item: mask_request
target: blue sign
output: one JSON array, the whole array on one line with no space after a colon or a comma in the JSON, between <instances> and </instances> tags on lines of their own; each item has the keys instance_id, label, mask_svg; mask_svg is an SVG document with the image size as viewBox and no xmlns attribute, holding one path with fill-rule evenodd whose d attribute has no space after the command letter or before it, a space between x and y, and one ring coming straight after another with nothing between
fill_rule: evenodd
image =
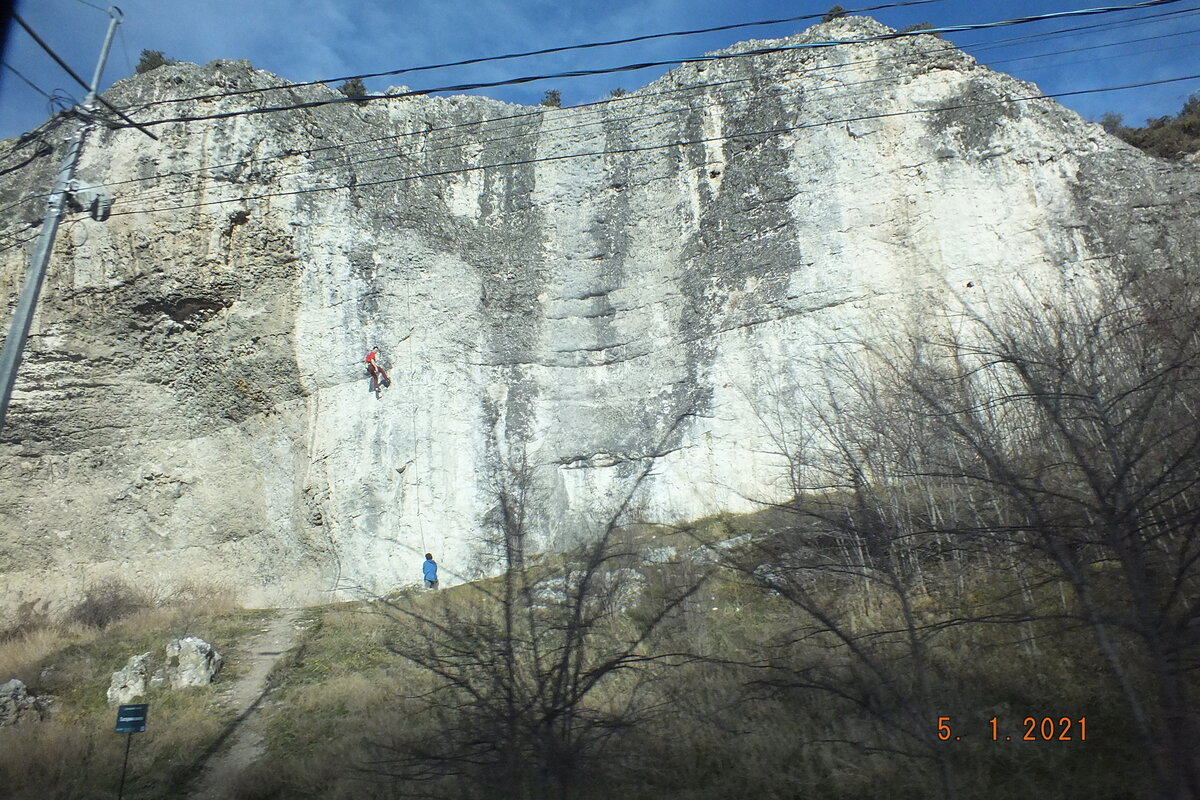
<instances>
[{"instance_id":1,"label":"blue sign","mask_svg":"<svg viewBox=\"0 0 1200 800\"><path fill-rule=\"evenodd\" d=\"M118 709L116 725L116 733L136 733L145 731L148 708L148 704L136 704L132 705L121 705Z\"/></svg>"}]
</instances>

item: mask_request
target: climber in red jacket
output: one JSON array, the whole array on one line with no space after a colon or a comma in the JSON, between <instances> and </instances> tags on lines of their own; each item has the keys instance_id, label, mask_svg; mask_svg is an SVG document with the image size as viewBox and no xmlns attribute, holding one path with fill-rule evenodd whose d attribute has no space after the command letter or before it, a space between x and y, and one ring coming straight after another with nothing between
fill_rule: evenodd
<instances>
[{"instance_id":1,"label":"climber in red jacket","mask_svg":"<svg viewBox=\"0 0 1200 800\"><path fill-rule=\"evenodd\" d=\"M380 387L386 388L390 386L390 380L386 372L378 362L378 356L377 347L373 346L365 357L368 372L371 378L371 391L378 395Z\"/></svg>"}]
</instances>

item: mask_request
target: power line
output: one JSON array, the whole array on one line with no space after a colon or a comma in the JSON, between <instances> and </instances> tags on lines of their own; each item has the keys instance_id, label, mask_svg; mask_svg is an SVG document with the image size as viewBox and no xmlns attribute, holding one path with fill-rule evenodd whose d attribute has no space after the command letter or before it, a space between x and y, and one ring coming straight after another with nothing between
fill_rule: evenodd
<instances>
[{"instance_id":1,"label":"power line","mask_svg":"<svg viewBox=\"0 0 1200 800\"><path fill-rule=\"evenodd\" d=\"M356 189L492 169L562 161L580 158L621 155L692 146L733 139L775 135L794 131L869 120L966 109L1130 89L1200 79L1199 74L1121 85L960 104L930 108L887 112L753 131L747 131L689 140L682 140L661 144L549 156L430 172L370 181L274 192L158 208L138 209L114 212L110 216L121 216L183 210L216 205L347 189Z\"/></svg>"},{"instance_id":2,"label":"power line","mask_svg":"<svg viewBox=\"0 0 1200 800\"><path fill-rule=\"evenodd\" d=\"M402 132L355 142L348 142L300 150L288 150L274 155L210 165L192 170L185 170L100 184L109 187L151 180L159 181L171 177L181 177L211 170L267 162L283 157L299 155L311 155L331 150L344 149L357 145L396 140L408 137L490 124L505 121L519 122L548 113L558 113L558 110L541 109L521 112L517 114L475 120L417 131ZM1165 17L1196 13L1197 9L1185 9L1181 11L1170 11L1118 23L1109 22L1072 27L1047 33L1028 34L994 41L978 46L976 50L1003 48L1016 41L1059 38L1084 30L1110 29L1117 26L1128 28L1156 22ZM574 106L570 110L635 101L643 101L650 97L697 91L747 82L749 78L739 78L653 92L645 92ZM902 53L883 58L874 58L815 67L809 71L842 72L859 65L901 60L911 57L913 53ZM308 174L340 165L334 164L329 166L319 165L273 177L284 177L297 174ZM942 47L930 49L916 55L934 55L959 49L948 43ZM33 196L0 209L0 213L20 203L38 196ZM170 194L173 190L162 190L151 194ZM482 140L485 145L498 140L494 138ZM756 77L771 78L775 73L767 73ZM865 85L869 81L846 85ZM1111 44L1132 43L1127 40ZM582 127L598 123L585 123ZM669 109L660 113L672 113ZM553 130L566 130L570 127Z\"/></svg>"},{"instance_id":3,"label":"power line","mask_svg":"<svg viewBox=\"0 0 1200 800\"><path fill-rule=\"evenodd\" d=\"M122 27L118 29L118 35L120 39L124 58L126 62L128 71L131 75L135 73L135 68L132 62L126 40L124 36L124 28Z\"/></svg>"},{"instance_id":4,"label":"power line","mask_svg":"<svg viewBox=\"0 0 1200 800\"><path fill-rule=\"evenodd\" d=\"M55 116L42 123L39 127L23 135L4 153L0 155L0 161L7 159L20 150L32 143L40 143L45 141L46 136L63 122L64 116ZM50 195L46 194L41 196L47 197Z\"/></svg>"},{"instance_id":5,"label":"power line","mask_svg":"<svg viewBox=\"0 0 1200 800\"><path fill-rule=\"evenodd\" d=\"M18 15L14 12L11 16L57 64L73 79L91 94L92 88ZM131 127L135 127L151 138L157 140L156 136L125 115L97 93L96 99L120 118L126 120Z\"/></svg>"},{"instance_id":6,"label":"power line","mask_svg":"<svg viewBox=\"0 0 1200 800\"><path fill-rule=\"evenodd\" d=\"M1115 27L1131 27L1160 21L1167 18L1196 13L1200 8L1194 8L1177 9L1141 16L1134 19L1095 23L1056 30L1051 32L1028 34L982 43L958 45L964 51L968 47L976 46L980 49L1021 41L1032 38L1057 38L1062 35L1092 30L1103 30Z\"/></svg>"},{"instance_id":7,"label":"power line","mask_svg":"<svg viewBox=\"0 0 1200 800\"><path fill-rule=\"evenodd\" d=\"M414 136L427 136L432 133L450 131L505 121L518 123L507 127L520 127L520 122L542 117L546 113L557 113L557 110L528 111L517 114L471 121L417 131L409 131L353 142L340 143L301 150L290 150L272 155L209 165L192 170L184 170L99 184L105 187L113 187L133 183L199 174L211 170L265 163L284 157L316 154L333 150L347 150L351 147L397 140ZM634 101L643 102L648 98L664 95L680 96L687 92L696 92L748 82L749 78L732 79L655 92L624 96L572 107L563 111ZM312 164L303 169L271 175L273 180L296 175L313 173L342 166L351 166L394 158L398 155L384 147L359 154L353 163ZM1069 35L1081 28L1088 29L1113 27L1113 22L1099 25L1080 26L1054 32L1019 36L993 42L980 46L977 50L992 49L1005 46L1013 41L1040 38L1050 39ZM1037 55L991 62L995 64L1100 48L1187 34L1192 31L1167 34L1057 51ZM914 53L894 55L884 59L877 58L816 67L809 72L824 71L832 73L848 72L857 65L871 65L910 58ZM548 129L542 127L537 130L539 134L559 132L603 124L598 120L577 125ZM959 51L953 44L948 44L915 54L925 56ZM530 134L526 132L512 136L494 137L472 141L484 146ZM165 188L140 195L141 199L148 199L154 196L169 196L177 191ZM638 119L677 113L676 109L666 108L655 114L638 113ZM841 91L848 87L869 85L882 79L842 84L836 88ZM740 102L751 102L754 98L743 101L735 100L708 104L703 107L730 106ZM1145 24L1156 19L1143 19L1121 23L1125 28ZM364 160L362 156L381 152L390 153L382 158ZM425 155L450 148L444 147L431 149L426 146L421 151ZM765 73L755 78L769 79L779 73ZM635 117L610 118L606 122L618 121ZM18 203L14 204L0 209L1 214ZM443 137L442 142L451 141L450 137ZM1196 13L1195 8L1184 13ZM1172 16L1182 12L1167 12ZM811 91L823 91L819 88Z\"/></svg>"},{"instance_id":8,"label":"power line","mask_svg":"<svg viewBox=\"0 0 1200 800\"><path fill-rule=\"evenodd\" d=\"M540 112L527 113L476 121L420 131L408 131L358 142L329 145L302 151L287 151L286 156L311 155L322 151L347 149L352 146L397 140L414 136L427 136L432 133L505 120L513 120L516 124L508 127L520 128L522 123L542 116ZM343 166L360 165L374 161L385 160L396 157L396 153L389 148L378 148L369 151L357 153L353 164L340 162L325 165L319 164L310 165L305 168L272 175L272 180L299 174L311 174L318 171ZM162 177L174 177L201 173L209 170L241 166L256 163L265 163L278 157L277 156L247 159L208 166L185 172L168 173L164 176L150 176L102 185L108 186L151 180ZM660 111L652 113L638 112L634 116L611 118L583 123L576 125L548 129L542 126L537 130L538 135L595 126L625 119L647 119L651 117L677 113L675 109L665 108ZM1143 40L1137 39L1078 48L1024 57L1020 60L1036 57L1045 57L1063 52L1072 52L1121 45ZM655 93L681 95L686 91L704 90L715 86L742 83L749 79L735 80ZM471 143L485 146L509 139L529 135L530 131L510 136L473 139ZM648 95L632 95L608 101L602 101L591 105L600 105L612 102L644 101ZM873 80L842 84L836 88L839 92L850 87L868 85L879 82L882 78ZM739 102L751 102L758 98L748 98L743 101L735 100L714 102L710 106L732 106ZM421 149L424 155L447 148L438 148L431 150L428 146L431 140L426 137L425 146ZM364 160L363 156L367 156L380 152L388 153L382 158ZM853 63L876 64L884 59L873 59ZM927 52L936 52L957 49L952 46ZM836 72L845 71L846 64L836 65ZM767 79L774 77L770 72L756 77ZM1174 36L1183 35L1189 32L1176 32L1165 36ZM1165 37L1145 37L1146 41ZM587 107L587 106L575 106L571 110ZM818 88L810 91L822 91L827 89ZM452 141L448 136L441 141ZM162 190L168 194L174 190ZM828 69L825 67L819 67L815 69ZM489 132L495 132L494 126Z\"/></svg>"},{"instance_id":9,"label":"power line","mask_svg":"<svg viewBox=\"0 0 1200 800\"><path fill-rule=\"evenodd\" d=\"M1183 31L1179 31L1117 42L1077 47L1053 51L1049 53L1041 53L995 60L986 62L987 66L999 64L1008 64L1035 59L1106 48L1129 44L1152 41L1199 33L1200 29L1191 29ZM1076 62L1065 62L1059 66L1076 66L1102 59L1093 59L1088 61ZM1105 59L1128 57L1141 54L1137 53L1123 53L1105 57ZM1155 52L1161 52L1165 49L1178 49L1176 48L1163 48Z\"/></svg>"},{"instance_id":10,"label":"power line","mask_svg":"<svg viewBox=\"0 0 1200 800\"><path fill-rule=\"evenodd\" d=\"M50 100L51 96L31 81L19 71L6 62L0 62L4 68L5 67L30 87L48 100Z\"/></svg>"},{"instance_id":11,"label":"power line","mask_svg":"<svg viewBox=\"0 0 1200 800\"><path fill-rule=\"evenodd\" d=\"M1014 58L997 60L989 63L998 64L1054 56L1063 54L1117 46L1124 44L1168 38L1200 32L1200 28L1161 35L1068 49ZM637 120L678 113L677 109L665 108L661 111L649 114L641 112L625 117L610 117L589 122L557 128L540 128L535 132L539 135L572 130L620 121ZM777 77L784 73L763 73L751 78L746 78L687 87L655 93L655 95L667 94L681 95L686 91L724 87L757 79ZM364 144L416 135L423 135L438 131L461 127L457 125L441 129L435 128L422 131L407 132L386 137L379 137L361 142L327 146L318 149L322 150L333 149L342 149L357 144ZM889 77L839 84L834 87L815 87L808 92L836 91L841 92L849 88L864 86L890 81ZM727 107L744 102L754 102L764 98L762 94L751 97L737 98L727 101L719 101L701 106L701 108L716 107ZM509 139L530 135L531 131L512 136L494 137L482 139L471 139L470 143L484 146ZM528 119L542 114L523 114L486 120L490 122L507 119L516 120ZM592 106L606 105L611 101L601 101L596 103L570 107L561 111L575 110ZM380 152L388 152L384 147L359 154L355 164L364 163L362 156ZM849 65L844 64L832 65L834 74L852 71L844 68ZM876 65L885 59L871 59L851 63L856 64ZM613 100L643 100L649 95L639 95L635 97L616 98ZM921 55L958 49L952 46L935 50L927 51ZM809 71L809 75L819 70L831 69L828 67L817 67ZM1061 66L1072 66L1091 61L1083 62L1067 62ZM425 154L447 148L438 148L432 151L426 147L421 150ZM767 98L782 96L788 92L785 90L775 95L768 95ZM460 139L459 144L466 144L466 139ZM450 137L446 136L441 141L450 141ZM897 56L890 60L896 60L903 56ZM517 124L508 128L520 128ZM316 170L325 167L315 167ZM693 110L698 107L690 106ZM255 159L255 161L268 159ZM202 169L195 172L205 171Z\"/></svg>"},{"instance_id":12,"label":"power line","mask_svg":"<svg viewBox=\"0 0 1200 800\"><path fill-rule=\"evenodd\" d=\"M40 37L20 16L14 13L12 17L34 40L64 71L84 88L90 90L90 86Z\"/></svg>"},{"instance_id":13,"label":"power line","mask_svg":"<svg viewBox=\"0 0 1200 800\"><path fill-rule=\"evenodd\" d=\"M0 247L0 254L29 243L37 239L39 234L35 234L30 236ZM21 231L16 232L10 236L15 236L36 226L29 226Z\"/></svg>"},{"instance_id":14,"label":"power line","mask_svg":"<svg viewBox=\"0 0 1200 800\"><path fill-rule=\"evenodd\" d=\"M68 93L61 89L56 89L51 93L47 93L31 81L7 62L3 62L2 66L8 69L36 92L47 99L47 113L52 115L75 104L74 98ZM2 157L7 157L7 153Z\"/></svg>"},{"instance_id":15,"label":"power line","mask_svg":"<svg viewBox=\"0 0 1200 800\"><path fill-rule=\"evenodd\" d=\"M1182 0L1144 0L1134 4L1085 9L1026 16L982 23L973 23L912 31L899 31L851 40L826 40L728 53L709 54L679 59L643 62L612 67L523 76L501 80L444 86L380 96L374 95L358 98L343 97L201 115L182 116L142 122L140 126L154 126L173 123L212 120L307 109L350 102L360 103L373 101L396 100L445 92L458 92L535 82L543 80L584 77L634 71L655 67L694 63L712 62L784 52L878 42L928 34L969 31L1011 26L1054 19L1120 12L1177 3ZM129 127L115 124L116 128Z\"/></svg>"},{"instance_id":16,"label":"power line","mask_svg":"<svg viewBox=\"0 0 1200 800\"><path fill-rule=\"evenodd\" d=\"M275 91L356 80L390 77L417 72L472 65L573 51L606 47L668 38L689 36L820 19L824 17L823 12L790 17L724 25L705 28L658 33L605 41L585 43L483 57L369 73L302 82L289 83L275 86L152 101L139 106L135 110L143 110L158 105L224 98L259 92ZM857 14L895 8L930 4L945 0L903 0L899 1L849 10L845 14ZM130 110L133 106L126 106L124 110Z\"/></svg>"},{"instance_id":17,"label":"power line","mask_svg":"<svg viewBox=\"0 0 1200 800\"><path fill-rule=\"evenodd\" d=\"M76 0L83 5L97 10L103 13L107 14L108 10L92 3L87 0Z\"/></svg>"},{"instance_id":18,"label":"power line","mask_svg":"<svg viewBox=\"0 0 1200 800\"><path fill-rule=\"evenodd\" d=\"M668 107L652 113L638 111L622 117L605 117L586 122L553 128L539 127L534 130L527 126L511 125L517 132L503 136L474 139L444 137L435 141L440 146L430 147L431 139L426 139L419 152L420 156L427 159L433 154L458 149L469 144L485 147L534 135L542 136L627 121L645 123L644 128L654 128L654 118L679 114L681 109ZM409 157L414 154L398 152L387 146L353 154L353 158L331 159L326 163L311 164L298 169L270 174L270 181L277 182L286 178L307 175L342 168L358 168L371 164ZM785 89L775 94L720 99L701 105L689 105L686 110L697 111L709 108L722 108L727 110L737 105L786 96L791 91ZM889 82L890 78L884 77L809 90L809 95L826 91L844 93L846 89ZM138 200L145 201L169 197L185 190L164 188L136 195ZM265 161L269 159L255 159L250 161L212 166L218 168ZM1080 51L1113 45L1097 45L1073 49ZM417 131L396 136L419 135L426 132ZM1165 35L1174 36L1197 31L1189 31ZM198 169L187 174L196 174L207 170ZM141 178L122 182L134 182L147 179ZM347 146L333 146L344 150ZM636 133L639 129L635 127L631 132ZM177 172L170 177L183 175ZM108 187L115 184L100 184ZM535 115L524 115L526 119ZM1165 37L1146 37L1152 39Z\"/></svg>"},{"instance_id":19,"label":"power line","mask_svg":"<svg viewBox=\"0 0 1200 800\"><path fill-rule=\"evenodd\" d=\"M0 246L0 254L34 241L38 238L40 231L32 235L6 245ZM38 223L28 224L24 228L5 235L9 238L17 236L29 230L42 227L40 220ZM62 225L69 229L76 224L81 221L82 217L63 221Z\"/></svg>"}]
</instances>

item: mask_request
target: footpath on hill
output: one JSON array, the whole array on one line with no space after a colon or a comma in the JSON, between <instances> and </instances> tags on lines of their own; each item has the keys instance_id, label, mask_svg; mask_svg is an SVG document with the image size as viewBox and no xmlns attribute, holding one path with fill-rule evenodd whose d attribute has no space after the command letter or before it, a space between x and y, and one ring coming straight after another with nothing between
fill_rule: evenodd
<instances>
[{"instance_id":1,"label":"footpath on hill","mask_svg":"<svg viewBox=\"0 0 1200 800\"><path fill-rule=\"evenodd\" d=\"M275 664L296 645L298 634L297 624L303 609L282 609L251 642L246 649L248 662L241 676L225 690L223 700L237 712L237 717L199 767L199 772L187 795L195 800L220 800L229 797L239 775L262 755L263 721L260 711L272 687L268 679Z\"/></svg>"}]
</instances>

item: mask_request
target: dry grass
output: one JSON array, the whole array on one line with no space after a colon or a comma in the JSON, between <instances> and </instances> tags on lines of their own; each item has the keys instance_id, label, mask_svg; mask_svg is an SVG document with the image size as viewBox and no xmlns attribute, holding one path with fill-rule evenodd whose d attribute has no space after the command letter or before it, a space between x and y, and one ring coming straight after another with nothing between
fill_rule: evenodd
<instances>
[{"instance_id":1,"label":"dry grass","mask_svg":"<svg viewBox=\"0 0 1200 800\"><path fill-rule=\"evenodd\" d=\"M733 796L876 797L881 786L900 799L937 796L936 746L955 776L957 797L1005 800L1037 794L1060 797L1136 796L1138 765L1118 696L1096 663L1086 632L1036 628L1036 647L1021 639L1032 629L1013 625L955 625L925 633L933 695L922 697L904 631L900 598L863 583L832 581L812 587L878 662L882 672L866 666L784 597L763 591L745 574L730 571L710 579L678 624L666 627L649 647L708 653L714 660L622 673L592 698L592 711L613 711L635 701L647 710L631 729L616 731L588 772L601 777L573 796L706 800ZM332 799L396 797L387 781L364 771L394 743L402 748L447 735L420 697L438 682L392 651L414 622L397 607L428 618L451 618L464 623L486 612L488 584L398 595L384 605L356 603L313 609L299 648L278 665L272 679L277 688L264 712L267 726L266 756L240 779L236 800L310 796ZM234 643L259 627L263 614L224 607L219 613L187 603L143 609L103 629L60 623L0 644L0 666L35 687L62 690L65 710L51 722L0 733L0 784L15 798L111 797L123 739L112 733L112 711L102 700L109 673L133 653L160 646L165 635L185 630L213 640L228 655L237 656ZM131 797L178 797L200 753L214 741L227 721L216 704L220 684L198 691L151 696L151 728L133 742ZM920 625L974 610L1000 611L1025 601L1010 593L1005 577L983 567L957 576L931 571L908 599ZM987 719L996 714L1011 729L1030 715L1086 716L1098 734L1094 743L1023 742L1005 747L987 738ZM969 741L938 745L934 738L936 718L948 714ZM1045 617L1064 609L1054 586L1043 586L1031 601ZM611 634L628 635L618 618ZM646 579L647 591L658 591L659 581ZM900 698L917 708L915 720ZM764 669L769 660L788 670Z\"/></svg>"},{"instance_id":2,"label":"dry grass","mask_svg":"<svg viewBox=\"0 0 1200 800\"><path fill-rule=\"evenodd\" d=\"M788 679L759 667L701 662L642 674L626 673L593 698L597 709L619 707L635 696L654 712L609 742L599 769L608 779L574 795L584 799L617 787L625 799L670 797L703 800L744 795L855 798L876 796L883 785L896 797L924 798L938 795L937 746L953 774L958 797L1018 798L1056 788L1054 796L1104 797L1138 784L1113 775L1137 775L1136 748L1120 730L1123 711L1093 659L1090 638L1083 632L1040 630L1036 648L1021 640L1028 630L1020 626L963 624L924 633L934 676L930 695L922 699L904 632L903 606L897 596L862 583L817 588L885 671L874 673L830 637L806 629L812 621L786 599L755 587L745 576L727 573L709 583L680 625L665 630L662 642L736 661L781 659L796 671ZM270 766L248 775L237 796L245 800L292 795L319 784L322 797L391 797L385 781L364 782L355 767L378 755L367 743L410 742L443 734L411 698L432 684L403 660L380 649L393 624L360 606L327 612L293 678L303 677L274 721ZM914 588L908 599L919 625L933 625L966 609L1001 611L1016 601L1002 577L982 567L959 577L929 572L926 588ZM1006 748L987 737L987 719L996 714L1013 730L1028 715L1086 716L1111 730L1106 741L1085 744L1032 742ZM394 601L426 616L442 608L463 615L486 597L478 588L460 587L457 592L419 593ZM937 716L948 715L972 740L943 745L934 739ZM1061 611L1061 598L1050 586L1034 597L1037 612ZM865 715L855 696L874 707Z\"/></svg>"},{"instance_id":3,"label":"dry grass","mask_svg":"<svg viewBox=\"0 0 1200 800\"><path fill-rule=\"evenodd\" d=\"M238 645L257 629L268 612L242 610L232 603L227 593L199 587L155 595L138 595L139 603L125 602L131 595L119 587L106 586L91 595L90 611L120 610L119 614L76 615L75 620L44 621L0 642L0 681L16 676L34 693L57 696L60 707L50 719L0 730L0 793L5 797L45 800L114 797L126 738L114 732L115 709L107 704L105 694L113 671L123 666L131 655L149 651L160 657L172 636L197 635L210 641L226 656L227 666L214 685L183 691L153 691L142 700L151 704L147 731L133 736L126 798L153 798L177 796L199 756L220 734L232 715L217 702L221 683L236 679L241 663Z\"/></svg>"},{"instance_id":4,"label":"dry grass","mask_svg":"<svg viewBox=\"0 0 1200 800\"><path fill-rule=\"evenodd\" d=\"M53 625L29 630L0 642L0 683L12 678L19 679L28 686L36 686L39 682L39 671L49 656L60 651L69 644L93 639L99 634L78 625Z\"/></svg>"}]
</instances>

